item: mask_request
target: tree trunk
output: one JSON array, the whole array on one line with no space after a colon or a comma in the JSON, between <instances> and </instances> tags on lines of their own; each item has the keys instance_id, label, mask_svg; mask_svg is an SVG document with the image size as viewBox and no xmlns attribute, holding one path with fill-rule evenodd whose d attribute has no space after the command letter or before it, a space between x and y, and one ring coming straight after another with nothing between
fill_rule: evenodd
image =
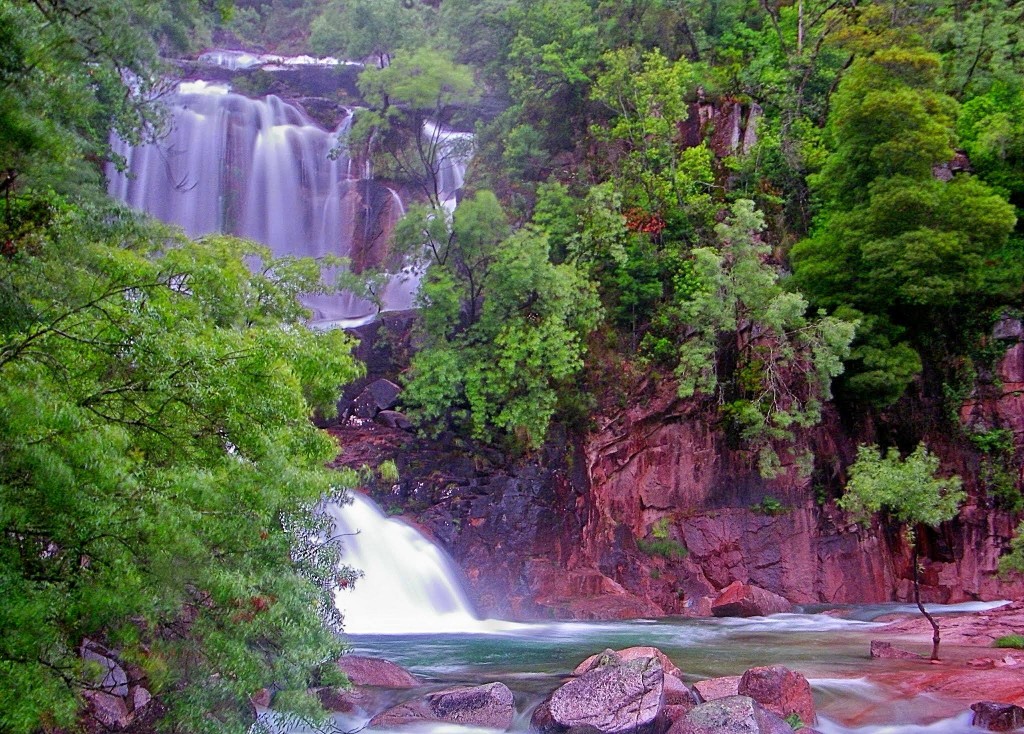
<instances>
[{"instance_id":1,"label":"tree trunk","mask_svg":"<svg viewBox=\"0 0 1024 734\"><path fill-rule=\"evenodd\" d=\"M920 599L919 572L918 561L918 553L916 543L912 555L914 594L915 601L920 611L930 624L933 630L931 660L935 662L939 660L940 629L936 621L926 610Z\"/></svg>"}]
</instances>

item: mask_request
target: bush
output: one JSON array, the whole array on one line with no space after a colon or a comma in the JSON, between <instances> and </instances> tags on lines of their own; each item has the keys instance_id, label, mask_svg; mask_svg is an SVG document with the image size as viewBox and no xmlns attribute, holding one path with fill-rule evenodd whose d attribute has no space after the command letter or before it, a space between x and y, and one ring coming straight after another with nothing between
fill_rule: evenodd
<instances>
[{"instance_id":1,"label":"bush","mask_svg":"<svg viewBox=\"0 0 1024 734\"><path fill-rule=\"evenodd\" d=\"M1003 648L1024 649L1024 635L1016 634L1012 634L999 637L993 642L993 646L999 648Z\"/></svg>"}]
</instances>

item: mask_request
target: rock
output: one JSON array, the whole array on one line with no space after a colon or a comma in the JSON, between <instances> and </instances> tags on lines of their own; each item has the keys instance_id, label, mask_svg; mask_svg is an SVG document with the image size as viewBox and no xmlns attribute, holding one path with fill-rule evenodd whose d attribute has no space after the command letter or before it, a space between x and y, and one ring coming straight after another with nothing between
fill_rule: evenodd
<instances>
[{"instance_id":1,"label":"rock","mask_svg":"<svg viewBox=\"0 0 1024 734\"><path fill-rule=\"evenodd\" d=\"M877 640L872 640L870 644L870 657L881 659L916 659L921 660L925 659L922 655L901 649L888 642Z\"/></svg>"},{"instance_id":2,"label":"rock","mask_svg":"<svg viewBox=\"0 0 1024 734\"><path fill-rule=\"evenodd\" d=\"M732 696L705 703L697 706L670 727L667 734L792 734L793 730L785 721L747 696Z\"/></svg>"},{"instance_id":3,"label":"rock","mask_svg":"<svg viewBox=\"0 0 1024 734\"><path fill-rule=\"evenodd\" d=\"M674 675L666 675L664 678L664 684L665 706L684 706L691 709L698 701L692 690L679 678Z\"/></svg>"},{"instance_id":4,"label":"rock","mask_svg":"<svg viewBox=\"0 0 1024 734\"><path fill-rule=\"evenodd\" d=\"M133 713L139 712L152 701L152 695L145 687L139 686L134 686L131 690L131 694L130 699L132 703L131 709Z\"/></svg>"},{"instance_id":5,"label":"rock","mask_svg":"<svg viewBox=\"0 0 1024 734\"><path fill-rule=\"evenodd\" d=\"M366 386L363 390L355 399L351 408L351 413L359 418L372 419L382 410L388 410L394 407L402 388L387 379L378 379Z\"/></svg>"},{"instance_id":6,"label":"rock","mask_svg":"<svg viewBox=\"0 0 1024 734\"><path fill-rule=\"evenodd\" d=\"M694 683L693 687L704 702L738 695L741 676L728 676L723 677L708 679Z\"/></svg>"},{"instance_id":7,"label":"rock","mask_svg":"<svg viewBox=\"0 0 1024 734\"><path fill-rule=\"evenodd\" d=\"M123 697L97 690L85 690L82 694L88 705L88 715L107 729L118 730L125 728L131 720L131 714Z\"/></svg>"},{"instance_id":8,"label":"rock","mask_svg":"<svg viewBox=\"0 0 1024 734\"><path fill-rule=\"evenodd\" d=\"M751 584L745 584L737 580L725 588L714 601L712 605L712 614L717 617L740 617L767 616L773 614L791 612L793 607L791 603L783 597Z\"/></svg>"},{"instance_id":9,"label":"rock","mask_svg":"<svg viewBox=\"0 0 1024 734\"><path fill-rule=\"evenodd\" d=\"M389 661L378 658L350 655L346 655L338 660L337 665L340 670L346 674L351 683L355 685L405 689L419 686L420 682L406 670Z\"/></svg>"},{"instance_id":10,"label":"rock","mask_svg":"<svg viewBox=\"0 0 1024 734\"><path fill-rule=\"evenodd\" d=\"M740 679L738 689L739 695L751 697L763 707L783 718L795 713L805 725L812 725L816 720L816 716L813 697L809 683L804 676L780 665L775 666L755 667L747 670Z\"/></svg>"},{"instance_id":11,"label":"rock","mask_svg":"<svg viewBox=\"0 0 1024 734\"><path fill-rule=\"evenodd\" d=\"M591 734L652 734L658 727L664 704L664 673L659 659L654 656L607 664L589 671L558 688L536 712L530 724L540 732L587 732Z\"/></svg>"},{"instance_id":12,"label":"rock","mask_svg":"<svg viewBox=\"0 0 1024 734\"><path fill-rule=\"evenodd\" d=\"M1012 704L988 701L971 704L974 714L971 725L991 731L1001 732L1024 728L1024 708Z\"/></svg>"},{"instance_id":13,"label":"rock","mask_svg":"<svg viewBox=\"0 0 1024 734\"><path fill-rule=\"evenodd\" d=\"M655 647L647 646L637 646L614 651L609 649L599 654L592 655L579 664L573 671L573 675L577 676L611 663L616 664L637 659L654 657L658 659L665 675L674 676L681 679L682 672L665 654Z\"/></svg>"},{"instance_id":14,"label":"rock","mask_svg":"<svg viewBox=\"0 0 1024 734\"><path fill-rule=\"evenodd\" d=\"M480 686L445 689L393 707L374 717L368 725L372 727L391 727L435 721L462 725L505 730L511 726L515 711L512 692L504 684L496 682Z\"/></svg>"},{"instance_id":15,"label":"rock","mask_svg":"<svg viewBox=\"0 0 1024 734\"><path fill-rule=\"evenodd\" d=\"M1002 340L1021 341L1024 336L1024 325L1021 320L1004 315L993 327L992 337L997 340Z\"/></svg>"},{"instance_id":16,"label":"rock","mask_svg":"<svg viewBox=\"0 0 1024 734\"><path fill-rule=\"evenodd\" d=\"M325 709L332 712L351 713L358 705L358 695L353 691L335 687L324 687L315 690L317 697Z\"/></svg>"},{"instance_id":17,"label":"rock","mask_svg":"<svg viewBox=\"0 0 1024 734\"><path fill-rule=\"evenodd\" d=\"M80 653L83 660L99 664L101 668L102 677L97 688L104 692L123 698L128 696L128 678L125 671L114 658L114 653L103 646L89 639L84 639L80 649Z\"/></svg>"},{"instance_id":18,"label":"rock","mask_svg":"<svg viewBox=\"0 0 1024 734\"><path fill-rule=\"evenodd\" d=\"M261 708L269 708L271 704L273 695L271 691L267 688L262 688L250 695L249 699L253 706Z\"/></svg>"},{"instance_id":19,"label":"rock","mask_svg":"<svg viewBox=\"0 0 1024 734\"><path fill-rule=\"evenodd\" d=\"M411 422L404 413L392 410L382 410L376 416L375 420L380 423L389 427L405 431L411 431L413 427Z\"/></svg>"}]
</instances>

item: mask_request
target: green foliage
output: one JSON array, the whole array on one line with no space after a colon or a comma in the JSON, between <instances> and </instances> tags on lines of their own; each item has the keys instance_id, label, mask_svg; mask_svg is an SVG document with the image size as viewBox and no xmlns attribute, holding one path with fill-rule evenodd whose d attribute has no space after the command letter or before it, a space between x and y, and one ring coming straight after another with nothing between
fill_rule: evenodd
<instances>
[{"instance_id":1,"label":"green foliage","mask_svg":"<svg viewBox=\"0 0 1024 734\"><path fill-rule=\"evenodd\" d=\"M399 481L399 472L396 463L394 459L386 459L377 468L377 474L381 481L386 483L393 484Z\"/></svg>"},{"instance_id":2,"label":"green foliage","mask_svg":"<svg viewBox=\"0 0 1024 734\"><path fill-rule=\"evenodd\" d=\"M805 727L805 725L798 713L792 712L784 718L785 722L795 731L799 730Z\"/></svg>"},{"instance_id":3,"label":"green foliage","mask_svg":"<svg viewBox=\"0 0 1024 734\"><path fill-rule=\"evenodd\" d=\"M317 53L334 55L354 59L376 56L379 68L387 67L396 52L409 52L423 47L433 12L426 4L395 0L330 0L310 25L310 46Z\"/></svg>"},{"instance_id":4,"label":"green foliage","mask_svg":"<svg viewBox=\"0 0 1024 734\"><path fill-rule=\"evenodd\" d=\"M720 394L727 415L743 440L759 453L762 472L769 475L777 459L771 441L792 439L794 428L813 425L819 421L821 402L830 398L831 379L840 374L857 323L830 316L807 317L807 303L800 294L783 290L777 272L765 262L768 248L756 238L764 220L751 201L741 200L733 205L731 218L717 227L718 246L693 249L693 283L688 290L690 297L678 304L680 322L686 324L687 332L678 345L676 369L680 396ZM726 383L721 382L720 361L725 355L733 366Z\"/></svg>"},{"instance_id":5,"label":"green foliage","mask_svg":"<svg viewBox=\"0 0 1024 734\"><path fill-rule=\"evenodd\" d=\"M84 637L109 640L124 659L142 666L152 691L168 706L168 725L191 731L244 731L247 696L268 683L295 694L293 709L308 713L310 676L338 651L332 595L339 576L339 549L314 507L323 496L339 496L352 477L323 468L337 451L333 441L308 420L314 407L330 414L339 385L360 374L343 332L315 333L303 327L294 292L311 288L316 266L294 260L272 261L264 248L223 236L196 243L115 210L88 211L56 202L48 207L5 208L5 238L19 233L0 262L0 494L0 579L6 598L0 612L0 677L0 728L17 733L72 724L88 674L75 651ZM25 211L35 213L32 227L16 221Z\"/></svg>"},{"instance_id":6,"label":"green foliage","mask_svg":"<svg viewBox=\"0 0 1024 734\"><path fill-rule=\"evenodd\" d=\"M679 541L670 537L669 524L668 518L661 518L652 525L649 538L637 538L637 546L640 551L651 556L660 556L670 560L680 560L686 557L690 551Z\"/></svg>"},{"instance_id":7,"label":"green foliage","mask_svg":"<svg viewBox=\"0 0 1024 734\"><path fill-rule=\"evenodd\" d=\"M993 642L993 647L1001 648L1024 649L1024 635L1016 634L1011 634L998 637Z\"/></svg>"},{"instance_id":8,"label":"green foliage","mask_svg":"<svg viewBox=\"0 0 1024 734\"><path fill-rule=\"evenodd\" d=\"M839 506L850 513L861 523L868 522L871 514L884 509L900 522L912 526L922 524L936 527L941 523L954 517L966 496L958 476L943 478L938 476L939 458L928 452L923 443L903 460L896 451L888 450L883 453L877 446L860 446L855 463L849 467L850 478L844 495L839 501Z\"/></svg>"},{"instance_id":9,"label":"green foliage","mask_svg":"<svg viewBox=\"0 0 1024 734\"><path fill-rule=\"evenodd\" d=\"M766 495L758 504L752 505L750 509L756 513L771 516L783 514L789 510L781 501L771 495Z\"/></svg>"}]
</instances>

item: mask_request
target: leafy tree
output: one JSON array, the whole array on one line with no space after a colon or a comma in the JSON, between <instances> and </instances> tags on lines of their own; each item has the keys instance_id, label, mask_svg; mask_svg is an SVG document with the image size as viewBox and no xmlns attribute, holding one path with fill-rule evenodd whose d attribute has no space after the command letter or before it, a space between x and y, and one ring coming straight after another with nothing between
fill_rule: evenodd
<instances>
[{"instance_id":1,"label":"leafy tree","mask_svg":"<svg viewBox=\"0 0 1024 734\"><path fill-rule=\"evenodd\" d=\"M865 524L870 522L870 514L884 510L905 526L905 532L913 551L912 558L915 603L933 628L932 660L939 660L940 628L923 606L920 597L918 554L915 527L920 524L934 527L954 517L966 496L958 476L943 478L938 476L939 461L922 443L903 460L896 451L881 452L877 446L860 446L855 463L849 468L850 478L843 497L839 501L839 506L853 514L858 523Z\"/></svg>"},{"instance_id":2,"label":"leafy tree","mask_svg":"<svg viewBox=\"0 0 1024 734\"><path fill-rule=\"evenodd\" d=\"M817 424L823 400L829 400L831 380L841 373L857 323L822 315L808 317L806 300L798 293L790 292L781 287L778 274L766 261L769 248L756 239L765 222L748 199L734 203L730 219L717 227L717 246L694 248L689 272L688 285L677 289L676 322L682 326L675 357L680 396L716 395L743 439L758 452L762 474L773 475L779 461L771 441L792 438L792 428Z\"/></svg>"},{"instance_id":3,"label":"leafy tree","mask_svg":"<svg viewBox=\"0 0 1024 734\"><path fill-rule=\"evenodd\" d=\"M338 653L333 591L341 575L338 544L314 506L325 496L339 497L352 477L323 468L336 452L334 441L310 423L312 409L332 411L338 386L360 374L343 332L314 332L304 327L295 292L316 290L320 272L313 262L271 259L264 248L223 236L190 243L178 234L112 209L93 210L21 197L6 204L2 237L9 244L0 260L0 582L6 598L0 609L0 728L17 733L72 726L95 674L76 653L84 638L103 640L144 672L147 686L168 709L167 726L195 732L245 731L248 695L265 684L281 688L283 707L308 715L319 708L305 693L314 675Z\"/></svg>"},{"instance_id":4,"label":"leafy tree","mask_svg":"<svg viewBox=\"0 0 1024 734\"><path fill-rule=\"evenodd\" d=\"M911 350L917 351L922 339L907 343L900 334L947 334L962 342L964 320L981 308L1013 299L1020 289L1020 257L1006 246L1015 221L1014 211L1000 194L972 176L959 175L946 182L933 176L933 167L951 160L956 103L939 90L939 57L921 50L896 47L855 60L835 95L829 126L834 146L819 175L811 179L823 203L812 236L798 243L790 252L797 286L817 304L828 307L851 307L867 315L857 348L873 376L855 381L856 371L847 386L878 405L900 396L913 375Z\"/></svg>"},{"instance_id":5,"label":"leafy tree","mask_svg":"<svg viewBox=\"0 0 1024 734\"><path fill-rule=\"evenodd\" d=\"M453 136L440 125L453 105L470 103L477 95L472 70L467 66L456 64L440 52L419 49L397 57L385 68L368 68L359 76L358 85L370 109L358 112L351 136L351 143L364 145L385 175L404 180L418 187L434 207L441 207L443 172L455 162L469 157L471 142L464 136Z\"/></svg>"},{"instance_id":6,"label":"leafy tree","mask_svg":"<svg viewBox=\"0 0 1024 734\"><path fill-rule=\"evenodd\" d=\"M333 54L352 59L375 57L379 68L387 67L395 53L401 51L408 53L423 47L432 11L425 3L398 0L331 0L311 24L310 46L318 53Z\"/></svg>"}]
</instances>

